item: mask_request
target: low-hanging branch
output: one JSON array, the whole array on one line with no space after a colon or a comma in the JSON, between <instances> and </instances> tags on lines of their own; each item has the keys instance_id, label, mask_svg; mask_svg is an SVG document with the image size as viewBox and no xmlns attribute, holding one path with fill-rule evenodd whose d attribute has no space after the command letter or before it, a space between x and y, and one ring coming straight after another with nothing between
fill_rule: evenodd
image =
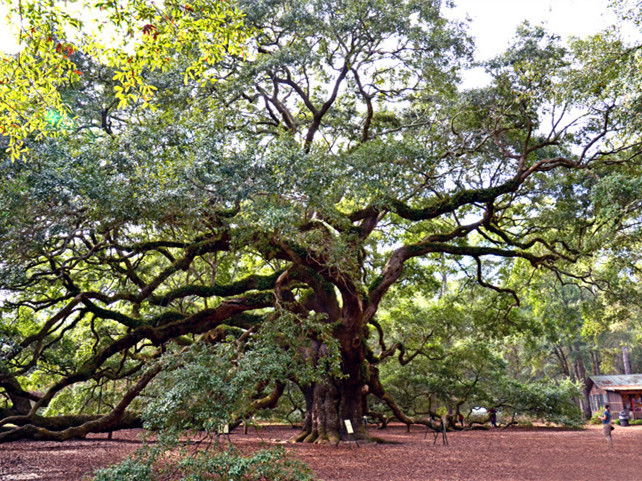
<instances>
[{"instance_id":1,"label":"low-hanging branch","mask_svg":"<svg viewBox=\"0 0 642 481\"><path fill-rule=\"evenodd\" d=\"M126 409L137 396L162 369L162 365L160 363L155 366L150 367L140 378L124 395L116 406L108 413L95 419L92 419L76 426L67 427L61 430L52 430L41 425L47 425L46 421L39 424L24 424L17 428L0 434L0 443L8 442L28 438L38 440L49 440L62 441L77 438L84 438L89 432L96 432L115 427L114 425L121 419ZM30 418L17 419L13 422L21 423L27 421L33 421L35 416L31 414Z\"/></svg>"}]
</instances>

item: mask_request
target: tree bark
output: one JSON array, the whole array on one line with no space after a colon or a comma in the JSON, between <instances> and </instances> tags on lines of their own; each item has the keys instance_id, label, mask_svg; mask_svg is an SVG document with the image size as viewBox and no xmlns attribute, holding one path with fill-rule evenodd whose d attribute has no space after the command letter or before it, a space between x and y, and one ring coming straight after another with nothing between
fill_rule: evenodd
<instances>
[{"instance_id":1,"label":"tree bark","mask_svg":"<svg viewBox=\"0 0 642 481\"><path fill-rule=\"evenodd\" d=\"M306 402L306 413L302 432L290 440L295 442L336 443L340 438L345 426L344 422L349 419L355 432L355 437L363 439L367 437L361 423L363 412L362 406L364 397L363 388L354 389L354 383L346 382L348 379L337 379L329 378L302 389Z\"/></svg>"},{"instance_id":2,"label":"tree bark","mask_svg":"<svg viewBox=\"0 0 642 481\"><path fill-rule=\"evenodd\" d=\"M37 427L53 431L60 431L79 426L92 421L100 420L103 416L101 415L63 415L50 417L36 416L30 421L17 422L16 425L21 426L31 424ZM127 411L115 422L107 426L97 430L94 432L109 432L121 429L132 429L142 427L143 423L141 418L138 414ZM5 428L8 431L12 428Z\"/></svg>"},{"instance_id":3,"label":"tree bark","mask_svg":"<svg viewBox=\"0 0 642 481\"><path fill-rule=\"evenodd\" d=\"M12 404L9 409L0 409L0 414L2 417L26 415L31 411L32 406L32 402L37 402L40 398L40 397L23 389L13 376L5 372L2 372L2 380L0 383L0 388L4 390Z\"/></svg>"},{"instance_id":4,"label":"tree bark","mask_svg":"<svg viewBox=\"0 0 642 481\"><path fill-rule=\"evenodd\" d=\"M630 360L628 346L624 345L622 345L622 355L623 359L624 373L625 375L629 375L632 373Z\"/></svg>"},{"instance_id":5,"label":"tree bark","mask_svg":"<svg viewBox=\"0 0 642 481\"><path fill-rule=\"evenodd\" d=\"M302 432L291 440L295 442L335 443L339 440L344 429L346 420L350 421L354 430L355 437L362 439L367 438L367 434L362 424L363 410L368 389L364 377L364 363L365 356L363 342L359 333L360 329L347 329L344 322L338 335L341 347L342 378L330 376L323 380L306 386L300 386L306 402L306 412ZM319 345L317 360L323 358L327 349L324 345ZM359 322L352 324L358 326Z\"/></svg>"},{"instance_id":6,"label":"tree bark","mask_svg":"<svg viewBox=\"0 0 642 481\"><path fill-rule=\"evenodd\" d=\"M590 387L586 373L586 369L584 363L582 359L578 354L574 367L575 373L577 379L582 382L582 391L583 397L580 401L580 407L582 411L584 418L587 420L591 419L592 415L592 412L590 404Z\"/></svg>"},{"instance_id":7,"label":"tree bark","mask_svg":"<svg viewBox=\"0 0 642 481\"><path fill-rule=\"evenodd\" d=\"M599 355L597 351L593 351L591 352L592 360L592 365L593 375L601 375L601 371Z\"/></svg>"}]
</instances>

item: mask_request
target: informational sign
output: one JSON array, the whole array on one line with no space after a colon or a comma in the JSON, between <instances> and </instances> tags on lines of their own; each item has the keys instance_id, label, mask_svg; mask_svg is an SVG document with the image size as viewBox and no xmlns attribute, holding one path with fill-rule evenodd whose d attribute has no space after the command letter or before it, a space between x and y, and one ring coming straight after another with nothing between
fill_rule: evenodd
<instances>
[{"instance_id":1,"label":"informational sign","mask_svg":"<svg viewBox=\"0 0 642 481\"><path fill-rule=\"evenodd\" d=\"M354 434L354 432L352 424L350 420L344 420L344 422L346 429L347 434L352 435L350 434Z\"/></svg>"},{"instance_id":2,"label":"informational sign","mask_svg":"<svg viewBox=\"0 0 642 481\"><path fill-rule=\"evenodd\" d=\"M221 424L220 426L219 424L218 433L221 434L229 434L229 424Z\"/></svg>"}]
</instances>

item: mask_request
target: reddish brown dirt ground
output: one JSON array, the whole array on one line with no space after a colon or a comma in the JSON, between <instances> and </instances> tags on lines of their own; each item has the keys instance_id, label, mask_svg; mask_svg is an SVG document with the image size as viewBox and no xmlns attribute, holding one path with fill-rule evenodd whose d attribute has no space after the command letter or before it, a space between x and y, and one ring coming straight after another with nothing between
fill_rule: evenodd
<instances>
[{"instance_id":1,"label":"reddish brown dirt ground","mask_svg":"<svg viewBox=\"0 0 642 481\"><path fill-rule=\"evenodd\" d=\"M444 446L440 438L435 445L431 434L424 440L424 430L416 426L407 434L405 426L394 426L374 434L396 444L369 444L358 447L343 441L339 447L311 445L285 445L288 451L309 465L321 481L464 481L523 481L538 480L567 481L642 480L642 426L619 427L613 432L614 449L609 449L598 425L579 431L544 428L454 432L448 434L449 446ZM115 432L113 440L107 440L104 435L96 435L84 440L60 443L48 442L16 442L0 445L0 481L36 480L59 481L77 481L90 478L87 474L97 467L118 461L140 446L140 430ZM258 447L262 439L269 445L282 444L293 432L291 428L280 426L263 426L260 431L261 439L255 431L247 435L233 433L231 439L235 446L250 449Z\"/></svg>"}]
</instances>

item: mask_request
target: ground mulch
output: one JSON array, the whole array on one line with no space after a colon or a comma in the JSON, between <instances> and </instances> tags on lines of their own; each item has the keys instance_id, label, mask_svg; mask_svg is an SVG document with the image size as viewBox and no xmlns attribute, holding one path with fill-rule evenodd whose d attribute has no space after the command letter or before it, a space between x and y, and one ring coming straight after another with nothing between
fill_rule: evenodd
<instances>
[{"instance_id":1,"label":"ground mulch","mask_svg":"<svg viewBox=\"0 0 642 481\"><path fill-rule=\"evenodd\" d=\"M610 449L602 436L601 426L591 426L582 430L568 430L552 428L517 428L467 431L447 433L448 446L439 438L435 444L431 433L425 438L425 429L415 426L408 433L405 426L394 425L385 430L371 429L371 433L386 440L388 444L367 444L357 447L354 443L342 442L338 447L325 445L293 445L284 443L294 432L289 426L261 426L258 432L251 430L247 435L234 432L231 436L232 443L245 451L261 447L283 445L292 455L308 464L320 480L329 481L536 481L602 481L611 479L642 480L642 426L619 427L613 432L614 448ZM141 446L141 430L124 430L113 434L113 440L106 439L106 435L93 435L84 440L67 441L63 443L20 441L0 445L0 481L42 480L53 481L73 481L88 480L93 469L119 461Z\"/></svg>"}]
</instances>

